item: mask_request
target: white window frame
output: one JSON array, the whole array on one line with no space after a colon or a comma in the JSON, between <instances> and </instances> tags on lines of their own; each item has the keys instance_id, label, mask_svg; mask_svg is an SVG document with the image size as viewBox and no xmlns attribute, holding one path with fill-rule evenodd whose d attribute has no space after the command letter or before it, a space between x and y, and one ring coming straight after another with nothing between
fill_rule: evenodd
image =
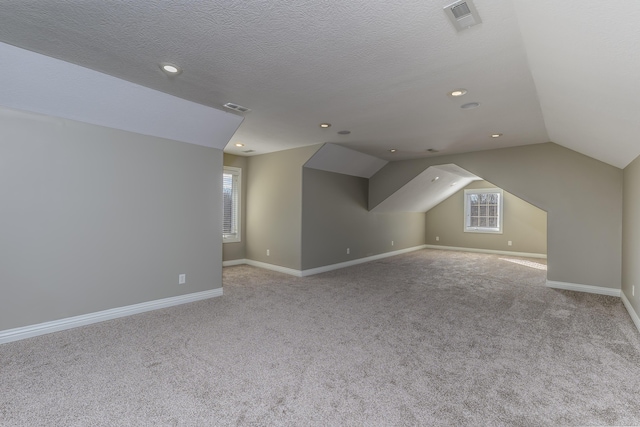
<instances>
[{"instance_id":1,"label":"white window frame","mask_svg":"<svg viewBox=\"0 0 640 427\"><path fill-rule=\"evenodd\" d=\"M488 188L484 189L468 189L464 190L464 232L475 233L503 234L503 223L504 199L503 190L498 188ZM471 226L471 215L470 196L473 194L498 194L498 216L497 227L488 227Z\"/></svg>"},{"instance_id":2,"label":"white window frame","mask_svg":"<svg viewBox=\"0 0 640 427\"><path fill-rule=\"evenodd\" d=\"M232 229L234 228L235 233L225 234L224 231L224 188L223 191L223 201L222 205L223 211L222 219L223 223L223 243L232 243L241 241L241 199L242 187L241 183L242 175L242 169L237 167L223 166L223 181L224 179L224 175L232 175L232 194L236 195L235 200L232 200L233 207L232 212Z\"/></svg>"}]
</instances>

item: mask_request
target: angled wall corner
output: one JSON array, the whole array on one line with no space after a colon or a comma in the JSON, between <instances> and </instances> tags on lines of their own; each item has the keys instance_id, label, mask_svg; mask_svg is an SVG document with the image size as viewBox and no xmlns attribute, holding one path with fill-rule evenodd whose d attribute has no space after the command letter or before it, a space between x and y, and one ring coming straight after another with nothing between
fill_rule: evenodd
<instances>
[{"instance_id":1,"label":"angled wall corner","mask_svg":"<svg viewBox=\"0 0 640 427\"><path fill-rule=\"evenodd\" d=\"M9 45L0 42L0 57L2 61L2 84L0 88L0 105L14 109L25 111L152 136L214 148L223 149L243 121L243 117L198 104L83 67Z\"/></svg>"},{"instance_id":2,"label":"angled wall corner","mask_svg":"<svg viewBox=\"0 0 640 427\"><path fill-rule=\"evenodd\" d=\"M481 178L454 164L444 164L436 166L430 166L401 187L371 210L373 212L426 212L472 182Z\"/></svg>"},{"instance_id":3,"label":"angled wall corner","mask_svg":"<svg viewBox=\"0 0 640 427\"><path fill-rule=\"evenodd\" d=\"M364 178L370 178L389 162L370 155L366 154L344 147L330 143L326 143L305 163L304 167L331 172Z\"/></svg>"}]
</instances>

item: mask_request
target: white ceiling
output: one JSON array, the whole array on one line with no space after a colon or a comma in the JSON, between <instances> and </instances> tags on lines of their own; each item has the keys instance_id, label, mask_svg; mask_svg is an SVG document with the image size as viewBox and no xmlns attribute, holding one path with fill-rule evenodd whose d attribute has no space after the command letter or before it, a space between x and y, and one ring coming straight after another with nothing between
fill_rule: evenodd
<instances>
[{"instance_id":1,"label":"white ceiling","mask_svg":"<svg viewBox=\"0 0 640 427\"><path fill-rule=\"evenodd\" d=\"M298 2L161 0L110 2L75 0L4 1L0 5L0 41L58 58L214 108L231 101L252 109L231 142L244 142L242 149L229 144L227 151L237 153L251 148L257 154L331 141L387 160L427 156L428 147L446 154L552 141L622 168L640 153L638 138L640 56L632 53L640 37L640 1L622 0L614 3L597 0L475 0L482 24L457 33L441 8L451 1L407 0L403 1L367 0ZM163 61L175 62L185 70L179 77L167 78L157 67ZM469 93L458 100L447 96L447 92L463 86ZM462 110L459 105L473 101L482 103L478 109ZM334 124L329 130L317 127L321 121ZM505 134L500 139L489 138L494 131ZM351 135L337 135L339 130L351 130Z\"/></svg>"}]
</instances>

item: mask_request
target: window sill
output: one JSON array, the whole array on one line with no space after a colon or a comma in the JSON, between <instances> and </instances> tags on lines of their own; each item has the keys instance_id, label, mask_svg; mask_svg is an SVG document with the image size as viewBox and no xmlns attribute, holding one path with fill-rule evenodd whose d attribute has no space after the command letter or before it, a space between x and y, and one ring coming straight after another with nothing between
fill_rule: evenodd
<instances>
[{"instance_id":1,"label":"window sill","mask_svg":"<svg viewBox=\"0 0 640 427\"><path fill-rule=\"evenodd\" d=\"M503 231L501 230L480 229L479 229L465 229L464 232L468 233L472 233L491 234L503 234Z\"/></svg>"}]
</instances>

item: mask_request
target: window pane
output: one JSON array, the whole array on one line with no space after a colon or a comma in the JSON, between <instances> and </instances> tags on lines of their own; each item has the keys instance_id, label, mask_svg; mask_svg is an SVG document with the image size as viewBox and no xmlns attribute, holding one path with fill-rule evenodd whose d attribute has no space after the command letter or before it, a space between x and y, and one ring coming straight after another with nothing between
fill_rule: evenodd
<instances>
[{"instance_id":1,"label":"window pane","mask_svg":"<svg viewBox=\"0 0 640 427\"><path fill-rule=\"evenodd\" d=\"M497 216L497 206L490 206L488 215L493 217Z\"/></svg>"},{"instance_id":2,"label":"window pane","mask_svg":"<svg viewBox=\"0 0 640 427\"><path fill-rule=\"evenodd\" d=\"M487 218L485 217L479 217L478 220L478 226L481 227L486 227L487 225Z\"/></svg>"},{"instance_id":3,"label":"window pane","mask_svg":"<svg viewBox=\"0 0 640 427\"><path fill-rule=\"evenodd\" d=\"M240 205L239 201L240 197L239 181L240 177L240 171L233 168L229 168L225 167L223 174L223 222L222 227L223 239L226 241L239 241L240 233L239 227Z\"/></svg>"},{"instance_id":4,"label":"window pane","mask_svg":"<svg viewBox=\"0 0 640 427\"><path fill-rule=\"evenodd\" d=\"M498 227L497 226L497 218L493 217L490 217L489 220L489 227L494 228Z\"/></svg>"},{"instance_id":5,"label":"window pane","mask_svg":"<svg viewBox=\"0 0 640 427\"><path fill-rule=\"evenodd\" d=\"M477 227L478 225L478 217L471 217L470 224L471 227Z\"/></svg>"},{"instance_id":6,"label":"window pane","mask_svg":"<svg viewBox=\"0 0 640 427\"><path fill-rule=\"evenodd\" d=\"M487 203L487 196L489 196L485 193L483 193L478 196L480 196L479 200L481 201L479 202L484 204Z\"/></svg>"},{"instance_id":7,"label":"window pane","mask_svg":"<svg viewBox=\"0 0 640 427\"><path fill-rule=\"evenodd\" d=\"M472 216L478 216L479 210L478 206L472 206L470 212Z\"/></svg>"},{"instance_id":8,"label":"window pane","mask_svg":"<svg viewBox=\"0 0 640 427\"><path fill-rule=\"evenodd\" d=\"M480 206L479 211L479 215L482 216L486 216L487 214L487 207L485 206Z\"/></svg>"}]
</instances>

